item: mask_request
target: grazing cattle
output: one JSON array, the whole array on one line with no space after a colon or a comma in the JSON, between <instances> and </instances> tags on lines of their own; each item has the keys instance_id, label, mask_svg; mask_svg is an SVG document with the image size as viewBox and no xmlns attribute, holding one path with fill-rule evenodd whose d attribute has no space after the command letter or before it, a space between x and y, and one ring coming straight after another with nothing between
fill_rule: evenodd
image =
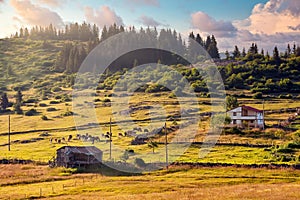
<instances>
[{"instance_id":1,"label":"grazing cattle","mask_svg":"<svg viewBox=\"0 0 300 200\"><path fill-rule=\"evenodd\" d=\"M123 134L122 133L118 133L119 138L120 137L123 137Z\"/></svg>"},{"instance_id":2,"label":"grazing cattle","mask_svg":"<svg viewBox=\"0 0 300 200\"><path fill-rule=\"evenodd\" d=\"M97 136L95 137L94 138L96 142L100 142L100 138Z\"/></svg>"},{"instance_id":3,"label":"grazing cattle","mask_svg":"<svg viewBox=\"0 0 300 200\"><path fill-rule=\"evenodd\" d=\"M81 139L81 135L79 134L77 134L76 137L79 141Z\"/></svg>"},{"instance_id":4,"label":"grazing cattle","mask_svg":"<svg viewBox=\"0 0 300 200\"><path fill-rule=\"evenodd\" d=\"M57 144L58 140L56 137L54 140Z\"/></svg>"},{"instance_id":5,"label":"grazing cattle","mask_svg":"<svg viewBox=\"0 0 300 200\"><path fill-rule=\"evenodd\" d=\"M60 140L63 142L65 142L66 141L64 137Z\"/></svg>"},{"instance_id":6,"label":"grazing cattle","mask_svg":"<svg viewBox=\"0 0 300 200\"><path fill-rule=\"evenodd\" d=\"M127 136L127 132L124 132L124 136L126 137Z\"/></svg>"},{"instance_id":7,"label":"grazing cattle","mask_svg":"<svg viewBox=\"0 0 300 200\"><path fill-rule=\"evenodd\" d=\"M70 142L73 136L71 135L69 135L68 138L68 142Z\"/></svg>"},{"instance_id":8,"label":"grazing cattle","mask_svg":"<svg viewBox=\"0 0 300 200\"><path fill-rule=\"evenodd\" d=\"M105 136L105 134L102 133L101 136L103 139Z\"/></svg>"},{"instance_id":9,"label":"grazing cattle","mask_svg":"<svg viewBox=\"0 0 300 200\"><path fill-rule=\"evenodd\" d=\"M50 142L52 145L52 142L53 138L50 138Z\"/></svg>"},{"instance_id":10,"label":"grazing cattle","mask_svg":"<svg viewBox=\"0 0 300 200\"><path fill-rule=\"evenodd\" d=\"M61 139L57 139L57 143L61 144L59 143L61 143Z\"/></svg>"},{"instance_id":11,"label":"grazing cattle","mask_svg":"<svg viewBox=\"0 0 300 200\"><path fill-rule=\"evenodd\" d=\"M133 128L134 131L137 131L142 132L142 128L138 127Z\"/></svg>"},{"instance_id":12,"label":"grazing cattle","mask_svg":"<svg viewBox=\"0 0 300 200\"><path fill-rule=\"evenodd\" d=\"M109 139L111 137L108 135L104 135L106 136L104 137Z\"/></svg>"}]
</instances>

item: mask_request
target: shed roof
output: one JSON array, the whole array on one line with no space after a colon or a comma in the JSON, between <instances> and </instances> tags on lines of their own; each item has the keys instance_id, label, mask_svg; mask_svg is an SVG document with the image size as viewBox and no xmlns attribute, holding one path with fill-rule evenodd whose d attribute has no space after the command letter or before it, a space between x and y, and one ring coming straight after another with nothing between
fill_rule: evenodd
<instances>
[{"instance_id":1,"label":"shed roof","mask_svg":"<svg viewBox=\"0 0 300 200\"><path fill-rule=\"evenodd\" d=\"M58 151L62 149L65 149L66 151L66 153L76 153L89 155L93 155L97 154L102 153L102 151L94 146L64 146L56 150Z\"/></svg>"},{"instance_id":2,"label":"shed roof","mask_svg":"<svg viewBox=\"0 0 300 200\"><path fill-rule=\"evenodd\" d=\"M252 106L247 106L243 105L242 107L247 110L251 110L255 112L260 112L261 113L264 111L251 107Z\"/></svg>"},{"instance_id":3,"label":"shed roof","mask_svg":"<svg viewBox=\"0 0 300 200\"><path fill-rule=\"evenodd\" d=\"M246 110L250 110L258 113L263 113L263 111L250 106L249 106L244 105L240 106L226 112L234 112L238 109L241 108Z\"/></svg>"}]
</instances>

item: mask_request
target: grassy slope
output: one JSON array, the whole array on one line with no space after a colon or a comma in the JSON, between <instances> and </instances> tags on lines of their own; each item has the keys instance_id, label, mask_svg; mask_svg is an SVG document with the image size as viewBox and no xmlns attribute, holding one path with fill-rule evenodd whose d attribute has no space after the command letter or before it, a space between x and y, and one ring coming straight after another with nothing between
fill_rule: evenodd
<instances>
[{"instance_id":1,"label":"grassy slope","mask_svg":"<svg viewBox=\"0 0 300 200\"><path fill-rule=\"evenodd\" d=\"M63 45L64 41L52 41L45 45L43 41L35 41L18 39L0 40L0 71L5 75L0 78L0 82L4 83L10 88L16 85L30 83L36 78L40 78L47 81L51 79L50 84L55 84L55 79L61 75L49 71L50 67L49 64L54 63L56 55L60 47ZM50 105L50 101L55 99L49 99L38 103L46 103L48 107L32 107L35 105L28 105L23 107L24 111L34 108L41 114L29 117L20 115L12 115L12 132L22 131L66 128L75 127L74 118L61 116L67 111L72 109L72 103L61 103L57 105ZM270 153L258 148L234 147L216 147L208 157L200 160L198 157L199 146L192 146L189 151L179 159L185 161L209 162L254 163L258 163L271 162ZM54 155L56 149L65 144L49 144L49 137L45 137L44 140L26 144L17 143L13 143L11 152L6 152L7 146L0 146L0 154L0 158L20 158L46 161ZM136 93L130 100L130 105L137 105L141 103L144 105L154 105L164 102L164 107L168 115L172 115L179 111L180 107L172 104L177 100L168 98L168 94L160 96L156 96L149 94ZM223 135L220 139L221 142L230 143L230 142L260 144L284 143L285 141L277 139L273 140L266 138L254 138L235 135ZM113 126L113 138L114 144L118 145L124 149L131 148L137 153L151 152L147 145L137 146L130 146L129 144L132 138L118 138L117 133L121 131L119 126ZM300 100L285 100L279 99L265 102L265 109L269 110L285 108L291 108L300 107ZM96 112L99 122L108 123L111 112L111 108L103 106L101 102L97 104ZM39 137L40 132L33 132L24 134L12 135L11 140L27 140ZM51 137L58 138L66 137L71 134L75 137L76 131L71 129L60 131L50 131ZM279 119L286 119L290 113L284 113L282 114L267 114L268 124L276 124ZM262 109L262 102L258 100L248 99L241 99L241 103ZM207 131L208 121L203 121L200 126L199 132L197 138L200 142L205 136ZM3 134L7 132L7 115L0 115L0 134ZM147 111L141 110L132 114L132 119L148 119ZM31 97L36 97L36 91L32 89L23 92L25 100ZM206 112L211 110L210 105L200 104L200 112ZM87 132L93 135L99 135L99 129L90 128ZM0 135L0 145L7 144L7 136ZM63 93L71 94L70 88L63 88L63 91L53 94L53 96ZM96 98L104 99L108 92L102 91ZM83 142L73 140L69 145L85 145ZM50 107L54 107L58 110L50 113L45 110ZM142 126L147 126L150 122L146 120L137 124ZM7 65L12 68L12 75L7 75ZM209 98L199 98L199 102L210 102ZM114 152L114 158L118 159L122 152ZM103 125L101 130L105 133L108 129L108 125ZM15 93L14 91L8 91L9 97L12 98ZM41 119L41 115L45 115L50 119L45 121ZM83 116L81 124L88 124ZM153 123L163 125L158 120ZM107 144L96 144L100 149L102 145ZM152 160L150 155L147 161Z\"/></svg>"},{"instance_id":2,"label":"grassy slope","mask_svg":"<svg viewBox=\"0 0 300 200\"><path fill-rule=\"evenodd\" d=\"M0 198L3 199L10 197L10 199L18 199L26 197L38 197L41 189L43 197L57 199L86 199L93 198L116 199L241 199L245 198L256 199L282 199L282 197L289 199L299 199L300 197L297 189L300 183L299 175L299 171L288 169L253 169L226 167L189 169L176 167L167 172L165 170L138 176L128 177L122 176L114 177L102 176L98 174L78 174L70 175L68 171L60 168L54 169L50 169L45 166L21 165L0 165Z\"/></svg>"}]
</instances>

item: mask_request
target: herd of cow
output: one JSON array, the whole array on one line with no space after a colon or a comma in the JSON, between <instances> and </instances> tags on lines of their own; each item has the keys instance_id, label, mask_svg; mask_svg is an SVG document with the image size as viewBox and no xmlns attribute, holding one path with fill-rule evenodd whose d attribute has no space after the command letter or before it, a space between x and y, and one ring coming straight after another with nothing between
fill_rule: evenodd
<instances>
[{"instance_id":1,"label":"herd of cow","mask_svg":"<svg viewBox=\"0 0 300 200\"><path fill-rule=\"evenodd\" d=\"M50 143L56 143L61 144L59 143L67 144L68 141L69 143L72 139L76 140L80 140L84 142L90 142L93 144L96 142L109 142L111 135L109 132L106 132L106 134L101 133L100 137L98 136L93 136L87 133L82 135L81 134L77 134L75 139L72 135L69 135L66 139L65 137L55 138L50 137ZM118 135L118 137L135 137L137 136L137 132L142 132L146 133L150 131L147 129L143 129L139 127L140 128L135 128L132 130L127 131L123 133L119 132Z\"/></svg>"}]
</instances>

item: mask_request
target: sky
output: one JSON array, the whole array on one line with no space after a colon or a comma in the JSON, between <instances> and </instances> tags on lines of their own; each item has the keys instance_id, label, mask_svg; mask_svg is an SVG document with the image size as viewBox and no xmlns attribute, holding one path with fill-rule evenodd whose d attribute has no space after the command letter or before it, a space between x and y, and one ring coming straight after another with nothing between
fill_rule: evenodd
<instances>
[{"instance_id":1,"label":"sky","mask_svg":"<svg viewBox=\"0 0 300 200\"><path fill-rule=\"evenodd\" d=\"M58 28L61 28L68 23L85 21L89 23L95 23L101 28L105 25L110 25L114 23L127 27L134 26L138 29L141 27L155 26L159 29L164 28L176 29L186 39L190 32L199 33L203 37L213 34L217 39L219 48L221 52L233 50L235 44L241 48L249 48L251 43L257 43L258 47L271 51L277 45L281 51L284 51L288 43L293 44L293 43L300 44L300 0L63 0L0 0L0 38L8 37L22 27L30 27L36 25L46 26L51 23Z\"/></svg>"}]
</instances>

